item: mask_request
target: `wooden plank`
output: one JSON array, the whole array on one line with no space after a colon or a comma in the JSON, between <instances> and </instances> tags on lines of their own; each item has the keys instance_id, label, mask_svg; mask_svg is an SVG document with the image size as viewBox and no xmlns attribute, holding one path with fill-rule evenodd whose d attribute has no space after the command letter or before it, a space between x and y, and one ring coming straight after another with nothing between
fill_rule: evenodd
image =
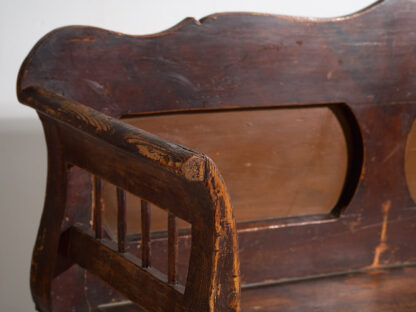
<instances>
[{"instance_id":1,"label":"wooden plank","mask_svg":"<svg viewBox=\"0 0 416 312\"><path fill-rule=\"evenodd\" d=\"M323 312L348 312L352 311L379 312L389 312L394 311L411 312L416 310L416 297L413 292L416 287L416 267L399 268L362 273L314 279L290 283L285 283L251 289L244 289L242 293L242 311L247 312L276 312L280 311L291 312L302 312L306 311ZM144 312L138 306L131 302L119 302L121 303L98 306L98 311L107 312Z\"/></svg>"},{"instance_id":2,"label":"wooden plank","mask_svg":"<svg viewBox=\"0 0 416 312\"><path fill-rule=\"evenodd\" d=\"M54 146L53 150L48 148L48 170L45 201L42 215L32 257L30 285L33 298L38 311L48 311L52 301L53 278L56 271L60 271L59 266L63 264L64 268L68 262L58 256L60 234L62 230L62 225L65 221L65 217L68 186L68 168L64 160L60 146L58 127L53 123L48 123L44 117L40 113L40 117L43 124L46 138L47 146ZM14 238L10 238L11 243Z\"/></svg>"},{"instance_id":3,"label":"wooden plank","mask_svg":"<svg viewBox=\"0 0 416 312\"><path fill-rule=\"evenodd\" d=\"M276 311L295 312L313 311L320 312L349 312L353 311L378 312L389 312L394 311L407 312L416 311L416 297L414 291L416 287L416 267L375 271L366 273L346 275L328 278L322 278L253 289L243 290L242 297L242 309L246 312L253 312L257 311L272 312Z\"/></svg>"},{"instance_id":4,"label":"wooden plank","mask_svg":"<svg viewBox=\"0 0 416 312\"><path fill-rule=\"evenodd\" d=\"M118 253L116 244L106 239L96 240L90 230L81 224L70 228L66 233L67 249L67 257L111 285L115 289L131 300L137 303L147 311L161 312L164 311L184 311L183 305L183 294L176 288L167 284L167 279L165 275L154 269L144 269L139 259L135 258L128 254L122 254Z\"/></svg>"}]
</instances>

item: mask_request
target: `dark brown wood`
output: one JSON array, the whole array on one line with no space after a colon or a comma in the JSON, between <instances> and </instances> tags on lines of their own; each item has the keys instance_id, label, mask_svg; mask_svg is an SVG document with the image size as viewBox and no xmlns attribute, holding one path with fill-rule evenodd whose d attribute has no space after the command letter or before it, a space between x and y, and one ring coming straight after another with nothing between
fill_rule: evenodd
<instances>
[{"instance_id":1,"label":"dark brown wood","mask_svg":"<svg viewBox=\"0 0 416 312\"><path fill-rule=\"evenodd\" d=\"M168 283L173 285L176 284L176 267L178 247L178 240L177 225L176 218L173 214L169 213L168 218Z\"/></svg>"},{"instance_id":2,"label":"dark brown wood","mask_svg":"<svg viewBox=\"0 0 416 312\"><path fill-rule=\"evenodd\" d=\"M103 195L104 203L106 208L104 212L105 222L110 235L114 235L117 231L117 207L116 188L113 184L104 182L104 197ZM128 235L137 236L141 233L141 210L136 208L141 206L141 198L129 192L126 195L126 218ZM168 212L165 210L153 204L151 219L152 219L151 226L151 231L154 232L166 231L168 227ZM190 230L190 224L182 219L178 219L177 222L178 229L183 230L187 229Z\"/></svg>"},{"instance_id":3,"label":"dark brown wood","mask_svg":"<svg viewBox=\"0 0 416 312\"><path fill-rule=\"evenodd\" d=\"M173 169L171 162L164 166L167 155L162 153L144 157L136 154L79 130L73 135L74 128L62 123L58 127L65 151L65 159L71 163L87 169L93 174L101 176L106 180L143 198L148 198L160 206L193 224L193 244L204 246L204 249L192 248L185 294L188 309L195 310L208 311L213 307L221 307L225 309L238 310L239 300L234 299L239 297L238 257L236 250L235 226L227 193L215 166L209 159L190 150L183 150L193 155L183 163L175 164L181 169ZM158 146L151 136L145 135L142 145ZM38 93L32 88L33 95L28 97L28 101L36 101L35 96L45 94L42 90ZM174 145L166 142L165 147L175 156ZM220 281L223 286L223 291L216 291L215 283ZM219 245L221 251L215 258L210 256ZM201 258L209 260L204 262L202 269L199 262ZM229 267L225 274L219 267ZM56 96L57 105L62 97ZM230 248L235 252L227 252ZM100 162L93 161L101 158ZM68 309L72 304L68 303ZM43 100L48 103L47 98Z\"/></svg>"},{"instance_id":4,"label":"dark brown wood","mask_svg":"<svg viewBox=\"0 0 416 312\"><path fill-rule=\"evenodd\" d=\"M117 290L121 292L130 299L140 303L148 311L170 311L168 310L180 311L184 310L183 305L183 294L177 289L166 284L166 276L159 272L153 269L144 269L139 259L131 257L127 254L120 254L116 245L112 241L104 240L100 243L91 234L86 227L72 227L67 231L68 243L67 256L84 268L92 272L99 277L113 286ZM113 279L114 272L117 272L117 279ZM154 297L160 298L158 303L155 302Z\"/></svg>"},{"instance_id":5,"label":"dark brown wood","mask_svg":"<svg viewBox=\"0 0 416 312\"><path fill-rule=\"evenodd\" d=\"M169 140L210 155L219 168L228 188L232 201L233 209L237 222L241 221L289 217L305 215L328 214L333 210L341 209L337 205L345 183L348 157L346 140L340 122L329 107L306 106L295 110L293 107L273 109L227 110L219 111L147 115L123 119L125 122ZM167 230L165 214L152 214L152 230ZM140 232L136 219L141 217L131 214L129 227L134 232ZM106 210L117 210L110 191L106 198ZM140 204L140 198L129 197L129 209ZM180 227L187 226L181 222Z\"/></svg>"},{"instance_id":6,"label":"dark brown wood","mask_svg":"<svg viewBox=\"0 0 416 312\"><path fill-rule=\"evenodd\" d=\"M118 226L117 230L118 246L118 250L120 253L124 253L126 248L126 235L127 231L126 214L126 196L125 191L117 187L118 216L117 221Z\"/></svg>"},{"instance_id":7,"label":"dark brown wood","mask_svg":"<svg viewBox=\"0 0 416 312\"><path fill-rule=\"evenodd\" d=\"M37 110L44 125L49 157L48 185L44 209L32 260L31 289L38 311L65 311L94 309L98 304L120 300L123 294L147 310L210 311L239 311L242 304L245 309L287 309L271 299L281 296L277 287L264 292L249 292L261 301L250 301L246 290L241 301L240 283L245 289L261 284L282 283L297 279L406 265L416 261L416 246L408 239L416 234L412 164L412 125L416 117L416 73L415 1L385 0L349 16L321 20L246 13L215 14L198 21L191 18L164 32L148 36L130 36L90 27L74 26L54 30L39 41L22 64L17 83L19 101ZM305 197L304 203L314 203L313 194L320 194L330 186L338 190L325 209L319 204L313 209L305 206L301 215L292 212L273 216L274 204L268 202L267 220L254 220L259 207L250 206L250 216L236 227L231 204L234 196L237 210L239 181L218 161L227 183L210 157L216 158L215 151L194 151L182 137L194 135L195 148L200 149L215 136L215 122L208 133L170 130L169 137L162 138L128 124L127 119L150 120L153 133L163 128L154 118L180 117L182 127L189 117L208 116L222 125L229 124L234 137L238 131L228 113L250 112L253 116L262 111L305 110L325 108L337 122L335 127L345 141L341 174L345 183L334 184L319 179L326 176L328 161L322 161L303 183L314 190L304 194L301 188L294 192L294 198ZM188 266L184 268L185 258L178 252L178 283L185 286L182 297L141 296L138 286L128 289L127 273L139 274L141 285L152 285L156 294L172 288L167 279L155 281L153 266L168 274L169 233L151 233L147 215L143 218L149 226L141 234L141 250L130 241L124 254L106 244L113 234L104 231L101 241L87 235L91 221L92 180L85 178L91 174L189 223L191 227L178 240L190 253ZM266 128L263 137L243 146L248 134L235 141L238 146L230 163L239 165L239 156L274 159L263 143L277 135L281 121L275 124L271 120L254 129ZM290 186L290 179L276 180L280 185L267 184L262 178L245 183L245 195L252 198L264 191L272 195ZM150 237L155 238L152 244L152 268L140 268L134 256L145 254ZM291 309L303 310L297 303L324 284L317 283L293 294ZM288 143L305 142L294 116L286 124L296 126L295 132L284 132ZM348 279L339 278L331 288L349 292ZM342 292L318 298L328 303L342 302ZM93 272L122 293L117 295L98 279L89 279ZM405 295L402 306L393 308L404 311L414 303ZM356 309L366 309L357 296L345 296L356 303ZM302 148L292 156L307 160L307 150ZM370 289L379 289L377 281L368 280L363 284ZM380 302L391 295L395 298L395 290L387 287ZM326 155L318 140L316 158ZM89 246L103 257L87 255ZM251 168L260 167L259 158ZM237 150L249 149L246 154ZM263 307L259 302L272 304Z\"/></svg>"},{"instance_id":8,"label":"dark brown wood","mask_svg":"<svg viewBox=\"0 0 416 312\"><path fill-rule=\"evenodd\" d=\"M416 310L416 298L413 293L416 285L416 267L390 270L378 270L366 273L346 275L315 279L252 289L243 290L242 303L242 311L278 311L299 312L306 311L313 307L313 311L330 312L364 311L368 312L411 311Z\"/></svg>"},{"instance_id":9,"label":"dark brown wood","mask_svg":"<svg viewBox=\"0 0 416 312\"><path fill-rule=\"evenodd\" d=\"M274 312L278 311L299 312L310 311L311 307L317 312L348 312L352 311L379 312L403 311L410 312L416 310L416 298L413 293L416 286L416 267L407 267L388 270L379 270L363 273L312 279L251 289L243 289L242 304L242 311L257 311ZM118 305L105 305L98 309L103 312L143 312L140 308L130 302Z\"/></svg>"},{"instance_id":10,"label":"dark brown wood","mask_svg":"<svg viewBox=\"0 0 416 312\"><path fill-rule=\"evenodd\" d=\"M94 204L95 202L94 209L94 219L93 223L95 232L95 235L97 239L102 239L103 237L103 211L104 209L102 193L103 184L102 180L99 177L95 176L93 177L94 181Z\"/></svg>"},{"instance_id":11,"label":"dark brown wood","mask_svg":"<svg viewBox=\"0 0 416 312\"><path fill-rule=\"evenodd\" d=\"M151 241L150 234L151 214L150 205L146 200L141 200L141 250L142 252L141 257L142 261L142 265L145 269L151 265Z\"/></svg>"},{"instance_id":12,"label":"dark brown wood","mask_svg":"<svg viewBox=\"0 0 416 312\"><path fill-rule=\"evenodd\" d=\"M32 257L30 284L32 295L36 305L36 309L40 311L52 311L52 283L55 270L59 263L58 250L61 228L61 224L64 220L65 214L67 183L67 170L62 153L62 146L60 142L56 124L49 122L41 116L44 128L48 150L48 172L46 194L44 208Z\"/></svg>"}]
</instances>

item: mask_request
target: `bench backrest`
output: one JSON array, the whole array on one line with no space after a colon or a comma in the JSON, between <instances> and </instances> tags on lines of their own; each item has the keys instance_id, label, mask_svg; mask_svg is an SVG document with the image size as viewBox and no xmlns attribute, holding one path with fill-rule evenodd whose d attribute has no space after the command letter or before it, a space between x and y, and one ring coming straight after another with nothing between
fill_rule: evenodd
<instances>
[{"instance_id":1,"label":"bench backrest","mask_svg":"<svg viewBox=\"0 0 416 312\"><path fill-rule=\"evenodd\" d=\"M226 114L221 122L225 133L230 128L236 141L245 144L247 136L235 130L247 131L247 123L275 115L282 116L284 110L313 111L310 124L321 130L313 144L306 140L303 146L286 155L292 160L297 155L304 156L315 148L322 149L325 135L329 135L324 155L315 156L310 180L290 194L296 199L301 189L310 188L310 196L300 200L300 212L274 215L273 208L275 197L253 191L254 196L247 195L251 188L270 189L285 182L284 175L272 176L266 185L244 183L233 189L242 176L234 175L240 171L231 166L239 156L249 152L260 155L273 154L271 150L260 150L267 142L252 139L256 144L248 151L238 151L224 163L224 177L237 206L255 200L267 213L258 212L259 218L273 218L255 222L254 204L247 208L248 216L239 228L239 237L242 281L249 284L397 264L416 260L416 247L403 242L403 237L414 231L412 211L414 204L409 187L415 180L409 170L415 167L411 148L406 149L407 139L416 115L416 62L414 58L416 50L416 1L388 0L352 15L334 19L309 19L245 13L215 14L198 21L190 17L167 31L147 36L131 36L90 27L77 26L60 28L46 35L36 46L23 64L18 83L18 91L30 85L37 85L114 117L120 118L163 136L164 129L159 125L168 123L167 116L176 116L170 129L178 129L180 143L187 145L186 116L190 112L208 124L210 114ZM266 122L253 125L270 137L280 135L272 132L284 122ZM283 133L286 145L300 137L300 132ZM278 156L254 161L258 168L277 161ZM317 201L315 210L308 205L314 200L313 195L331 194ZM215 127L208 128L204 141L217 135ZM289 113L288 127L296 123L296 116ZM248 173L253 162L248 160L241 163ZM200 148L216 151L209 142ZM304 122L302 131L309 131ZM171 132L170 140L174 141L175 134ZM262 174L255 181L264 181ZM334 178L324 181L332 173ZM289 166L290 161L279 167Z\"/></svg>"}]
</instances>

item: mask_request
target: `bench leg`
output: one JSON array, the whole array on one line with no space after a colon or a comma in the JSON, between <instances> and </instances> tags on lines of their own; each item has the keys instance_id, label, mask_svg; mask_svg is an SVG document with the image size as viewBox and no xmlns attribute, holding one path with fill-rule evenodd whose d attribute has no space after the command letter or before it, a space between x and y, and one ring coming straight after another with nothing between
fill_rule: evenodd
<instances>
[{"instance_id":1,"label":"bench leg","mask_svg":"<svg viewBox=\"0 0 416 312\"><path fill-rule=\"evenodd\" d=\"M47 187L44 208L42 215L37 237L34 248L32 257L30 283L32 295L38 311L52 311L51 294L51 287L55 269L58 258L58 250L61 228L65 210L67 183L67 167L63 157L58 138L56 126L44 123L45 135L47 139L48 151L48 168Z\"/></svg>"}]
</instances>

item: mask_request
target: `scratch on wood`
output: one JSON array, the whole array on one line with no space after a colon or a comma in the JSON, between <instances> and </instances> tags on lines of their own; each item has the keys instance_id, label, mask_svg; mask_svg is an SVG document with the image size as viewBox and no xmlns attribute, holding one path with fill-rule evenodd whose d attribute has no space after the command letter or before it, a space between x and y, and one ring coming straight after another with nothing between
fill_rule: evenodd
<instances>
[{"instance_id":1,"label":"scratch on wood","mask_svg":"<svg viewBox=\"0 0 416 312\"><path fill-rule=\"evenodd\" d=\"M374 257L372 265L369 267L378 267L381 254L388 249L388 247L386 243L387 235L387 230L388 216L389 210L391 206L391 201L389 200L385 202L382 204L383 220L382 227L380 237L380 241L379 245L375 248Z\"/></svg>"},{"instance_id":2,"label":"scratch on wood","mask_svg":"<svg viewBox=\"0 0 416 312\"><path fill-rule=\"evenodd\" d=\"M383 160L382 163L384 163L388 161L399 149L400 148L400 144L397 144L391 151Z\"/></svg>"},{"instance_id":3,"label":"scratch on wood","mask_svg":"<svg viewBox=\"0 0 416 312\"><path fill-rule=\"evenodd\" d=\"M343 43L344 46L382 46L386 44L383 42L349 42L347 43Z\"/></svg>"},{"instance_id":4,"label":"scratch on wood","mask_svg":"<svg viewBox=\"0 0 416 312\"><path fill-rule=\"evenodd\" d=\"M83 38L74 38L70 40L73 42L94 42L97 40L94 38L90 38L87 37Z\"/></svg>"},{"instance_id":5,"label":"scratch on wood","mask_svg":"<svg viewBox=\"0 0 416 312\"><path fill-rule=\"evenodd\" d=\"M95 89L102 89L100 90L104 89L104 86L98 82L93 80L88 79L84 79L85 82L89 85Z\"/></svg>"}]
</instances>

